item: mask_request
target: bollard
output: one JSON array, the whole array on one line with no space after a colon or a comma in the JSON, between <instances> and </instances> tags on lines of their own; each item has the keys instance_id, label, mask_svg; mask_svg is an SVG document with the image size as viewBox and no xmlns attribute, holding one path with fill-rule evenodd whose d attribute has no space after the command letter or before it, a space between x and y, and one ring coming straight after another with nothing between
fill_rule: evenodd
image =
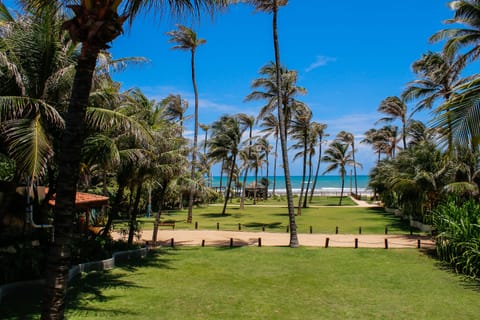
<instances>
[{"instance_id":1,"label":"bollard","mask_svg":"<svg viewBox=\"0 0 480 320\"><path fill-rule=\"evenodd\" d=\"M230 246L232 249L233 245L233 238L230 238Z\"/></svg>"},{"instance_id":2,"label":"bollard","mask_svg":"<svg viewBox=\"0 0 480 320\"><path fill-rule=\"evenodd\" d=\"M325 248L328 248L329 246L329 240L328 236L325 240Z\"/></svg>"},{"instance_id":3,"label":"bollard","mask_svg":"<svg viewBox=\"0 0 480 320\"><path fill-rule=\"evenodd\" d=\"M238 226L238 230L241 231L241 224L239 222Z\"/></svg>"},{"instance_id":4,"label":"bollard","mask_svg":"<svg viewBox=\"0 0 480 320\"><path fill-rule=\"evenodd\" d=\"M355 238L355 249L359 248L358 247L358 238Z\"/></svg>"},{"instance_id":5,"label":"bollard","mask_svg":"<svg viewBox=\"0 0 480 320\"><path fill-rule=\"evenodd\" d=\"M359 229L359 233L361 236L362 232L362 228L360 225Z\"/></svg>"},{"instance_id":6,"label":"bollard","mask_svg":"<svg viewBox=\"0 0 480 320\"><path fill-rule=\"evenodd\" d=\"M388 240L389 239L385 238L385 249L388 249Z\"/></svg>"},{"instance_id":7,"label":"bollard","mask_svg":"<svg viewBox=\"0 0 480 320\"><path fill-rule=\"evenodd\" d=\"M262 245L262 239L260 238L258 238L258 247L261 247Z\"/></svg>"},{"instance_id":8,"label":"bollard","mask_svg":"<svg viewBox=\"0 0 480 320\"><path fill-rule=\"evenodd\" d=\"M202 242L201 246L204 247L205 247L205 240L202 240Z\"/></svg>"},{"instance_id":9,"label":"bollard","mask_svg":"<svg viewBox=\"0 0 480 320\"><path fill-rule=\"evenodd\" d=\"M289 232L289 226L287 224L286 231L288 234Z\"/></svg>"},{"instance_id":10,"label":"bollard","mask_svg":"<svg viewBox=\"0 0 480 320\"><path fill-rule=\"evenodd\" d=\"M388 226L386 226L385 229L385 235L389 234L388 233Z\"/></svg>"},{"instance_id":11,"label":"bollard","mask_svg":"<svg viewBox=\"0 0 480 320\"><path fill-rule=\"evenodd\" d=\"M195 230L198 230L198 222L195 222Z\"/></svg>"},{"instance_id":12,"label":"bollard","mask_svg":"<svg viewBox=\"0 0 480 320\"><path fill-rule=\"evenodd\" d=\"M174 238L171 238L171 243L170 244L173 249L174 246Z\"/></svg>"},{"instance_id":13,"label":"bollard","mask_svg":"<svg viewBox=\"0 0 480 320\"><path fill-rule=\"evenodd\" d=\"M310 226L310 234L314 233L313 232L313 228L314 227Z\"/></svg>"},{"instance_id":14,"label":"bollard","mask_svg":"<svg viewBox=\"0 0 480 320\"><path fill-rule=\"evenodd\" d=\"M262 230L264 233L265 229L265 225L262 226Z\"/></svg>"},{"instance_id":15,"label":"bollard","mask_svg":"<svg viewBox=\"0 0 480 320\"><path fill-rule=\"evenodd\" d=\"M218 221L216 227L217 225L217 232L219 230L220 226L219 222Z\"/></svg>"},{"instance_id":16,"label":"bollard","mask_svg":"<svg viewBox=\"0 0 480 320\"><path fill-rule=\"evenodd\" d=\"M338 226L336 226L336 230L335 233L338 234L339 230Z\"/></svg>"},{"instance_id":17,"label":"bollard","mask_svg":"<svg viewBox=\"0 0 480 320\"><path fill-rule=\"evenodd\" d=\"M421 247L421 241L419 238L417 241L417 248L420 249Z\"/></svg>"}]
</instances>

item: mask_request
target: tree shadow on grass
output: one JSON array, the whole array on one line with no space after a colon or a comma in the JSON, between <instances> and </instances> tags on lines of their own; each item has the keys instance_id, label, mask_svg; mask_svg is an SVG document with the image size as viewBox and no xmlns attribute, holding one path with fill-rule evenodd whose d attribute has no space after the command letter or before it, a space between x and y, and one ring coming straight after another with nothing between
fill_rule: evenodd
<instances>
[{"instance_id":1,"label":"tree shadow on grass","mask_svg":"<svg viewBox=\"0 0 480 320\"><path fill-rule=\"evenodd\" d=\"M72 314L80 313L83 314L100 314L108 318L117 315L130 313L124 311L104 309L98 309L88 306L90 301L97 301L104 302L115 299L114 295L106 297L103 293L104 289L113 288L122 288L126 289L138 287L135 283L126 280L125 274L119 273L114 273L110 270L92 272L79 276L71 281L68 286L67 301L67 313ZM21 296L17 295L8 296L3 299L0 305L0 318L8 320L31 320L40 318L41 302L44 286L39 284L21 292ZM128 272L134 272L143 267L147 267L167 269L172 269L171 264L174 260L173 256L177 254L173 250L159 250L150 251L148 256L144 258L136 258L119 262L116 268Z\"/></svg>"}]
</instances>

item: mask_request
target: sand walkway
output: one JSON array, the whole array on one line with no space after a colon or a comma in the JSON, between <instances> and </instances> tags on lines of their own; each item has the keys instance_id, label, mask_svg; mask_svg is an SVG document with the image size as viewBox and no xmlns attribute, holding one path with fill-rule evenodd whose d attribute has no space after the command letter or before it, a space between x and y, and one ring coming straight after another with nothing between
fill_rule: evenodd
<instances>
[{"instance_id":1,"label":"sand walkway","mask_svg":"<svg viewBox=\"0 0 480 320\"><path fill-rule=\"evenodd\" d=\"M232 231L192 230L159 230L158 237L158 243L163 246L170 246L173 238L174 246L201 246L202 242L206 246L230 246L231 240L234 246L258 246L260 241L262 246L288 246L290 237L289 233L284 233ZM306 246L325 247L328 238L328 247L345 247L354 248L356 240L358 248L385 248L385 241L387 241L388 248L418 248L419 240L421 248L434 248L434 243L431 237L411 235L389 235L323 234L298 234L299 241L301 246ZM140 241L145 242L152 240L152 230L144 230ZM120 234L114 234L114 238L120 238Z\"/></svg>"},{"instance_id":2,"label":"sand walkway","mask_svg":"<svg viewBox=\"0 0 480 320\"><path fill-rule=\"evenodd\" d=\"M258 246L260 241L262 246L289 246L290 233L255 232L239 231L186 230L167 230L161 229L158 233L158 244L165 246L171 246L173 238L174 245L179 246L201 246L202 244L206 246L230 246L231 243L235 246ZM387 235L377 234L373 235L365 234L298 234L299 241L301 246L305 246L326 247L328 238L328 247L361 248L398 248L418 248L418 246L429 249L434 248L434 242L432 238L427 236L409 235ZM140 241L146 243L151 241L152 237L152 230L143 230ZM377 207L378 205L351 198L360 207ZM121 238L120 234L113 233L114 238Z\"/></svg>"}]
</instances>

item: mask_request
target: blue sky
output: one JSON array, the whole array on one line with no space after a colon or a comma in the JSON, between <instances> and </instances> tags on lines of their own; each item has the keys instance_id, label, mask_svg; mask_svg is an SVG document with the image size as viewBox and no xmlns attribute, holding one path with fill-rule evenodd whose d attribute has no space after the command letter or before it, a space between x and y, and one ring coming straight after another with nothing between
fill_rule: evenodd
<instances>
[{"instance_id":1,"label":"blue sky","mask_svg":"<svg viewBox=\"0 0 480 320\"><path fill-rule=\"evenodd\" d=\"M441 46L429 44L428 38L437 31L446 27L442 22L454 15L444 0L361 1L355 0L334 1L314 0L290 0L288 5L279 11L279 33L282 64L289 69L297 70L299 74L298 85L305 87L309 93L299 98L311 107L314 120L328 125L327 131L332 137L342 130L353 132L359 142L366 130L375 126L375 121L381 117L376 111L380 101L388 96L400 94L406 83L414 79L410 65L428 50L437 51ZM258 70L274 58L272 41L271 16L263 13L254 13L252 6L240 4L231 7L228 11L217 16L213 21L207 17L192 25L189 21L179 21L195 30L200 38L206 39L207 43L198 48L196 56L197 80L200 98L200 123L210 124L222 115L242 112L256 115L263 102L243 102L245 96L251 92L250 84L252 80L259 77ZM152 15L138 16L131 29L113 42L111 51L114 57L143 56L151 61L147 64L129 67L126 71L116 74L114 79L122 83L122 89L138 87L150 98L160 100L171 93L180 94L190 102L189 114L193 112L193 91L191 81L189 53L172 49L165 32L175 28L175 24L179 22L169 18L161 19ZM365 166L360 172L366 175L376 160L369 146L361 146L357 158ZM301 160L291 164L292 174L301 174Z\"/></svg>"}]
</instances>

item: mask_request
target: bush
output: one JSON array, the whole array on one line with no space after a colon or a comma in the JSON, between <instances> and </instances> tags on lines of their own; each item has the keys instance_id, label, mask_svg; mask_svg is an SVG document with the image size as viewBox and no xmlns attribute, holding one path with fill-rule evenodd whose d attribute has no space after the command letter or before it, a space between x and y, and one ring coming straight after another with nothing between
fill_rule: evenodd
<instances>
[{"instance_id":1,"label":"bush","mask_svg":"<svg viewBox=\"0 0 480 320\"><path fill-rule=\"evenodd\" d=\"M470 200L460 204L453 200L439 206L433 212L433 226L438 233L436 241L436 250L439 258L445 261L453 267L455 271L476 278L480 278L480 206L477 202Z\"/></svg>"}]
</instances>

